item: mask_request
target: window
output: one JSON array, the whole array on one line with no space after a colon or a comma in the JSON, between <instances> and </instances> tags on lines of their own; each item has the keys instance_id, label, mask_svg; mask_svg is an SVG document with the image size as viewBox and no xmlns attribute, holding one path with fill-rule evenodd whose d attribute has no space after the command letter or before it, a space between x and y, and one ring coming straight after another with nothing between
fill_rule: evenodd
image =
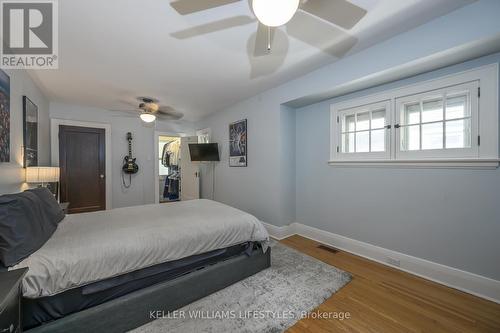
<instances>
[{"instance_id":1,"label":"window","mask_svg":"<svg viewBox=\"0 0 500 333\"><path fill-rule=\"evenodd\" d=\"M206 128L204 129L203 129L196 131L196 135L198 136L198 143L210 143L211 141L211 128Z\"/></svg>"},{"instance_id":2,"label":"window","mask_svg":"<svg viewBox=\"0 0 500 333\"><path fill-rule=\"evenodd\" d=\"M395 127L398 146L396 150L397 156L407 158L438 157L478 157L478 151L477 130L479 81L473 82L413 95L396 99L396 111L398 115Z\"/></svg>"},{"instance_id":3,"label":"window","mask_svg":"<svg viewBox=\"0 0 500 333\"><path fill-rule=\"evenodd\" d=\"M377 165L390 164L400 164L432 166L432 163L451 166L469 166L475 162L480 162L487 167L498 166L498 70L497 65L489 65L481 68L430 81L332 105L331 164L350 164L372 163ZM431 162L424 164L419 162Z\"/></svg>"},{"instance_id":4,"label":"window","mask_svg":"<svg viewBox=\"0 0 500 333\"><path fill-rule=\"evenodd\" d=\"M389 102L386 101L343 110L338 115L340 126L340 140L341 144L338 150L345 156L349 156L352 158L359 158L371 156L373 158L388 156L388 147L389 143L388 130L388 126Z\"/></svg>"}]
</instances>

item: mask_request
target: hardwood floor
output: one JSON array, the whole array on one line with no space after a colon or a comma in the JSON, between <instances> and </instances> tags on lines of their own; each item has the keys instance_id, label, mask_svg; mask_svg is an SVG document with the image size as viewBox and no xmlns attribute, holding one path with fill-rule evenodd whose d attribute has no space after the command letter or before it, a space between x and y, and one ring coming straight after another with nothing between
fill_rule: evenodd
<instances>
[{"instance_id":1,"label":"hardwood floor","mask_svg":"<svg viewBox=\"0 0 500 333\"><path fill-rule=\"evenodd\" d=\"M319 243L300 236L292 236L281 241L281 243L351 273L353 277L352 281L318 307L315 312L330 314L336 312L350 313L351 319L302 319L286 332L292 333L305 332L347 332L351 333L360 332L449 332L458 333L489 332L500 333L500 305L383 265L342 251L334 253L318 248Z\"/></svg>"}]
</instances>

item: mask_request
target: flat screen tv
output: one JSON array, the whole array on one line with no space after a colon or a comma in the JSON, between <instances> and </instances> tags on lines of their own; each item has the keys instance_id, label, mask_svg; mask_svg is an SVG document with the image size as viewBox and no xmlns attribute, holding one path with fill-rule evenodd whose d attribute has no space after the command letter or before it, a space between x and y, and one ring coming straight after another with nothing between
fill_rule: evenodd
<instances>
[{"instance_id":1,"label":"flat screen tv","mask_svg":"<svg viewBox=\"0 0 500 333\"><path fill-rule=\"evenodd\" d=\"M190 153L191 161L220 161L219 155L218 144L216 143L205 143L203 144L189 144L189 149Z\"/></svg>"}]
</instances>

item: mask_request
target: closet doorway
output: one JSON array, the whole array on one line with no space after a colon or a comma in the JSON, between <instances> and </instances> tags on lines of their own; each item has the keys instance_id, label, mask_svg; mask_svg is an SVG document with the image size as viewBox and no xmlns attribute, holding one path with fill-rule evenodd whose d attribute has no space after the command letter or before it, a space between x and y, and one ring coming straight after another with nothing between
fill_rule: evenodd
<instances>
[{"instance_id":1,"label":"closet doorway","mask_svg":"<svg viewBox=\"0 0 500 333\"><path fill-rule=\"evenodd\" d=\"M180 185L181 181L180 164L180 137L158 135L158 153L157 157L158 169L158 203L172 202L180 200Z\"/></svg>"},{"instance_id":2,"label":"closet doorway","mask_svg":"<svg viewBox=\"0 0 500 333\"><path fill-rule=\"evenodd\" d=\"M197 137L181 137L167 133L155 132L155 155L156 159L155 168L155 193L156 203L163 203L174 202L182 200L199 199L199 172L198 165L190 162L188 143L197 143Z\"/></svg>"}]
</instances>

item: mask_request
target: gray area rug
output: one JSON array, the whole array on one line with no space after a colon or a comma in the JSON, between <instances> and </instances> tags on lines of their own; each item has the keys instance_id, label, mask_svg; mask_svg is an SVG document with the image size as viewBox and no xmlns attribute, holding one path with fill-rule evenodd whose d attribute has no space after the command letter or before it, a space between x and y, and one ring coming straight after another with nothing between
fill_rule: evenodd
<instances>
[{"instance_id":1,"label":"gray area rug","mask_svg":"<svg viewBox=\"0 0 500 333\"><path fill-rule=\"evenodd\" d=\"M350 274L276 242L272 241L271 267L259 273L222 290L197 301L169 314L165 313L163 317L136 329L131 332L139 333L177 332L181 333L202 332L281 332L292 326L296 322L306 313L314 309L351 280Z\"/></svg>"}]
</instances>

